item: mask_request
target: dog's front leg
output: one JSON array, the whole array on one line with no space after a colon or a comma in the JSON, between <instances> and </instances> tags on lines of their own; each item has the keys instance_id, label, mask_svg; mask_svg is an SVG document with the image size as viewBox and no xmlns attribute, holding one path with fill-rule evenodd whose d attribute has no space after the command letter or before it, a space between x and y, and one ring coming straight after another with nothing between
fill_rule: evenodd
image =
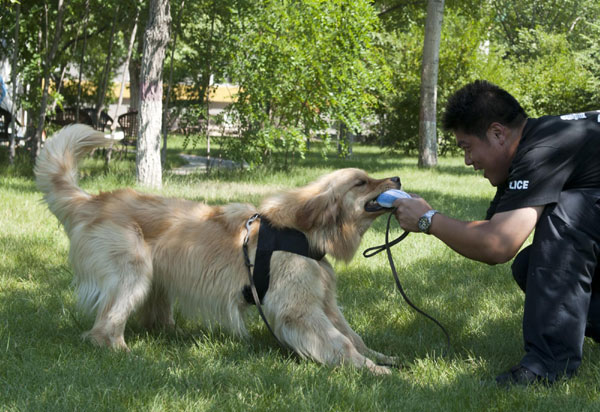
<instances>
[{"instance_id":1,"label":"dog's front leg","mask_svg":"<svg viewBox=\"0 0 600 412\"><path fill-rule=\"evenodd\" d=\"M336 278L332 267L328 264L322 266L324 270L323 274L327 276L323 277L327 280L328 287L324 295L322 305L326 315L334 326L337 329L351 341L358 352L375 360L380 364L391 366L399 366L400 362L398 358L389 356L368 348L361 337L352 329L342 313L337 303L336 294Z\"/></svg>"},{"instance_id":2,"label":"dog's front leg","mask_svg":"<svg viewBox=\"0 0 600 412\"><path fill-rule=\"evenodd\" d=\"M271 260L271 282L265 298L264 310L268 318L273 320L274 331L278 337L300 355L328 365L351 364L358 368L366 368L376 374L390 374L389 368L377 365L358 351L354 341L364 345L360 339L352 339L338 329L325 312L326 303L335 295L335 276L330 272L323 269L320 263L301 256L278 252Z\"/></svg>"},{"instance_id":3,"label":"dog's front leg","mask_svg":"<svg viewBox=\"0 0 600 412\"><path fill-rule=\"evenodd\" d=\"M343 315L335 300L332 299L325 302L325 312L335 327L342 333L349 338L356 348L361 354L369 357L375 360L380 364L392 366L399 366L400 362L397 357L389 356L376 351L367 347L363 340L351 327Z\"/></svg>"},{"instance_id":4,"label":"dog's front leg","mask_svg":"<svg viewBox=\"0 0 600 412\"><path fill-rule=\"evenodd\" d=\"M283 318L281 323L276 328L276 332L282 340L300 355L311 358L318 362L331 365L351 364L358 368L366 368L376 375L391 374L389 369L383 366L376 365L373 361L361 354L350 339L337 329L319 307L314 307L310 312L297 316Z\"/></svg>"}]
</instances>

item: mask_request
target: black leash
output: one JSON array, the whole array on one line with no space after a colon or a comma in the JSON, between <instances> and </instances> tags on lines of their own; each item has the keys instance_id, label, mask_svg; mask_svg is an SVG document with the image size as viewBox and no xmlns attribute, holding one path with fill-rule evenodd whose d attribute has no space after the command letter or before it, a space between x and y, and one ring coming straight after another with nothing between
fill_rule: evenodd
<instances>
[{"instance_id":1,"label":"black leash","mask_svg":"<svg viewBox=\"0 0 600 412\"><path fill-rule=\"evenodd\" d=\"M246 223L246 234L243 243L243 249L245 264L247 268L249 281L250 283L250 288L254 302L262 319L270 332L281 347L287 349L288 347L280 341L278 337L276 336L267 319L263 312L262 308L252 273L252 269L253 265L251 264L248 252L248 244L250 232L250 225L261 216L257 213L249 218Z\"/></svg>"},{"instance_id":2,"label":"black leash","mask_svg":"<svg viewBox=\"0 0 600 412\"><path fill-rule=\"evenodd\" d=\"M385 250L387 254L388 260L398 289L406 303L416 311L432 321L441 329L446 338L447 344L446 353L449 353L451 348L450 337L444 326L434 318L416 306L408 297L404 291L398 276L391 252L391 247L397 244L403 240L408 236L409 232L405 231L402 235L390 242L389 240L390 224L393 213L390 213L387 222L385 240L385 244L366 249L363 253L364 257L369 258ZM281 347L287 349L287 345L283 344L275 334L263 312L262 308L252 273L252 269L253 265L251 264L248 252L248 244L250 232L250 227L254 221L261 216L257 213L249 218L246 223L246 234L243 243L243 250L244 258L253 299L260 316L270 332Z\"/></svg>"},{"instance_id":3,"label":"black leash","mask_svg":"<svg viewBox=\"0 0 600 412\"><path fill-rule=\"evenodd\" d=\"M369 248L363 252L363 257L368 258L373 256L384 250L386 250L387 255L391 270L395 280L398 289L406 303L419 313L434 322L438 326L440 327L446 338L446 342L447 346L446 351L443 355L449 353L451 348L450 337L444 326L434 318L416 306L407 296L403 289L398 276L391 252L391 247L403 240L408 236L409 232L407 231L391 242L389 240L390 224L393 213L390 213L388 217L385 238L385 244Z\"/></svg>"}]
</instances>

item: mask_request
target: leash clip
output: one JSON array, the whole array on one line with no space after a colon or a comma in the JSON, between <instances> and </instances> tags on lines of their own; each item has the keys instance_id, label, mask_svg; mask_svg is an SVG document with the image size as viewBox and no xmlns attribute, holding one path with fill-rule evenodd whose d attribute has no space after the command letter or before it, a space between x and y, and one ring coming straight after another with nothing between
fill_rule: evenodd
<instances>
[{"instance_id":1,"label":"leash clip","mask_svg":"<svg viewBox=\"0 0 600 412\"><path fill-rule=\"evenodd\" d=\"M259 213L256 213L250 217L247 221L245 225L246 229L246 234L243 243L243 248L245 263L248 269L250 270L254 265L251 264L248 253L247 247L249 239L250 231L250 227L253 222L260 217Z\"/></svg>"},{"instance_id":2,"label":"leash clip","mask_svg":"<svg viewBox=\"0 0 600 412\"><path fill-rule=\"evenodd\" d=\"M245 225L246 229L246 235L244 240L244 244L247 245L249 237L250 229L251 224L260 216L259 213L256 213L250 217L247 221Z\"/></svg>"}]
</instances>

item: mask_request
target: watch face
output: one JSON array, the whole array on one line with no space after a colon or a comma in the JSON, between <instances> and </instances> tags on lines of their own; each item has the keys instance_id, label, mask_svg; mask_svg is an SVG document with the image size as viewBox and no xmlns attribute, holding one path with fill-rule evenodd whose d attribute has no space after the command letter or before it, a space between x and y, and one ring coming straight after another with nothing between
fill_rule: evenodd
<instances>
[{"instance_id":1,"label":"watch face","mask_svg":"<svg viewBox=\"0 0 600 412\"><path fill-rule=\"evenodd\" d=\"M427 232L429 228L430 224L430 220L426 217L424 216L419 219L418 224L419 230L423 232Z\"/></svg>"}]
</instances>

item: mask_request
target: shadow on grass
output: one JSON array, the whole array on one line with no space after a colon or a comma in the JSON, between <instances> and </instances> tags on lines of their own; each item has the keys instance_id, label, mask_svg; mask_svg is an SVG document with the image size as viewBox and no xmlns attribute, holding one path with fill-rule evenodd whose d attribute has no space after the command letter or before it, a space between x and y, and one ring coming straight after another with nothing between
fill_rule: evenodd
<instances>
[{"instance_id":1,"label":"shadow on grass","mask_svg":"<svg viewBox=\"0 0 600 412\"><path fill-rule=\"evenodd\" d=\"M57 265L51 257L40 257L39 249L47 248L50 241L43 238L25 239L4 233L0 238L0 243L3 247L5 255L10 256L14 267L9 271L5 271L4 278L23 286L4 290L0 307L3 319L14 319L18 314L33 313L42 310L49 315L51 321L53 311L63 306L64 294L72 295L73 291L71 286L72 274L65 257L65 263ZM453 273L463 273L471 270L472 263L465 260L464 263L453 264L451 268L442 263L417 262L414 265L420 268L427 267L427 273L446 273L441 279L442 284L428 283L421 284L420 294L435 296L436 300L451 310L457 306L457 300L468 297L475 307L482 298L475 288L481 284L470 282L468 278L452 278ZM382 287L366 288L361 286L362 278L342 273L340 282L340 301L344 301L344 292L350 293L352 298L350 302L344 302L344 306L350 310L363 311L362 302L377 302L381 297ZM158 333L161 339L176 342L195 343L191 336L201 336L206 340L208 331L192 321L179 318L180 326L175 331ZM250 308L250 330L260 344L257 348L269 348L276 347L276 343L258 320L254 308ZM375 284L393 286L393 279L385 273L373 273ZM140 336L144 335L145 331L134 320L127 331ZM211 339L225 341L231 338L217 330L209 333ZM378 318L378 322L386 330L394 330L392 319ZM79 314L74 325L79 329L83 323L91 324L92 319ZM495 282L490 275L491 287L503 287L502 283ZM377 313L377 305L367 305L367 308L374 309ZM461 312L457 319L463 319L467 315ZM460 291L460 297L448 291ZM11 305L10 302L21 302L18 306ZM36 297L45 297L36 303ZM458 308L464 308L463 304L458 304ZM368 268L368 261L362 265ZM446 292L439 295L440 289ZM390 297L387 292L383 298ZM84 330L79 330L74 334L78 334ZM448 288L448 284L456 287ZM365 259L359 256L355 259ZM78 311L73 306L72 311Z\"/></svg>"},{"instance_id":2,"label":"shadow on grass","mask_svg":"<svg viewBox=\"0 0 600 412\"><path fill-rule=\"evenodd\" d=\"M444 325L451 336L452 344L455 351L465 347L471 347L473 342L468 334L472 327L470 323L474 316L482 315L489 303L490 296L496 291L508 308L511 316L498 319L488 319L476 328L479 341L483 346L492 347L496 344L498 331L509 331L516 325L514 336L520 336L520 316L522 297L517 287L511 283L509 267L501 273L497 270L477 266L467 261L463 263L430 262L424 259L401 269L397 268L400 281L405 292L414 304ZM397 289L389 266L384 264L382 269L370 274L371 288L367 290L360 287L361 281L341 275L344 279L340 281L340 300L344 300L344 293L349 294L355 302L371 303L370 307L373 312L373 318L378 320L373 325L384 331L383 336L388 337L389 330L399 337L413 336L411 340L400 340L400 347L407 344L410 350L401 349L401 353L419 353L421 357L433 350L439 354L445 349L445 337L438 326L418 313L405 302ZM401 262L401 252L394 251L394 259ZM360 306L353 307L343 303L349 310L358 310Z\"/></svg>"},{"instance_id":3,"label":"shadow on grass","mask_svg":"<svg viewBox=\"0 0 600 412\"><path fill-rule=\"evenodd\" d=\"M497 372L520 357L520 295L510 292L502 302L513 315L486 319L475 329L472 325L472 316L486 316L486 301L492 292L505 293L509 283L494 268L478 267L465 260L439 261L418 260L402 269L400 274L407 292L416 304L442 322L451 334L453 350L446 359L435 360L444 347L444 337L436 326L407 307L395 291L392 278L386 270L371 269L368 263L359 261L359 275L350 268L339 270L339 300L348 319L373 349L400 357L408 368L386 377L373 377L369 373L351 368L324 367L301 359L279 348L251 307L250 340L232 338L219 332L209 332L192 321L178 319L179 330L149 334L134 321L127 327L126 338L132 350L130 354L95 348L78 337L92 322L74 309L69 270L65 264L56 264L53 258L37 255L33 250L44 247L48 239L25 240L5 233L0 240L16 266L3 274L3 282L10 286L0 292L1 382L3 387L2 404L16 410L144 410L152 409L245 410L396 410L400 404L411 410L485 410L491 400L504 396L491 382ZM452 366L468 363L473 354L487 360L452 375L449 380L435 374L442 362L442 373L448 373ZM471 281L476 269L488 285ZM567 394L557 393L557 398L568 401ZM365 288L366 275L372 283Z\"/></svg>"},{"instance_id":4,"label":"shadow on grass","mask_svg":"<svg viewBox=\"0 0 600 412\"><path fill-rule=\"evenodd\" d=\"M400 357L408 368L387 377L375 377L348 367L341 368L325 367L303 360L279 348L252 307L249 313L250 339L244 340L233 338L217 331L210 332L193 321L180 319L176 330L148 334L135 320L128 324L125 337L133 353L127 354L98 349L80 339L80 334L91 327L93 319L80 314L75 307L66 253L51 246L52 239L41 237L26 238L3 232L0 237L3 254L11 263L0 262L0 283L0 404L10 410L252 410L410 410L487 410L491 405L502 411L512 408L493 405L496 399L505 400L505 395L490 383L496 374L520 359L522 296L510 278L509 268L480 265L461 258L421 258L399 267L399 274L406 291L415 304L440 321L451 335L453 350L445 359L437 357L445 348L444 336L437 326L408 307L398 294L388 268L380 262L376 264L357 256L350 267L338 269L339 303L350 323L373 349ZM426 191L421 194L436 207L453 216L464 220L483 215L490 201ZM521 409L552 410L556 403L587 406L586 401L595 397L597 392L580 391L585 396L571 396L572 388L552 396L509 395L509 399L517 398ZM380 158L374 164L374 170L397 168L412 166L413 158L391 159ZM394 257L401 261L404 248L425 235L412 235L394 249ZM382 215L371 228L382 241L386 218ZM91 184L101 167L93 164L84 174L83 181ZM115 164L116 173L126 181L131 178L130 162L124 162L123 171ZM440 173L467 174L471 169L453 166L440 169ZM35 185L17 182L11 190L35 191ZM228 177L210 175L206 179L238 180L233 173ZM311 159L311 167L321 170L323 161ZM588 353L588 360L598 361L599 353ZM365 154L359 162L367 162L373 155ZM589 377L583 384L598 381ZM64 255L59 259L52 257L58 252Z\"/></svg>"}]
</instances>

